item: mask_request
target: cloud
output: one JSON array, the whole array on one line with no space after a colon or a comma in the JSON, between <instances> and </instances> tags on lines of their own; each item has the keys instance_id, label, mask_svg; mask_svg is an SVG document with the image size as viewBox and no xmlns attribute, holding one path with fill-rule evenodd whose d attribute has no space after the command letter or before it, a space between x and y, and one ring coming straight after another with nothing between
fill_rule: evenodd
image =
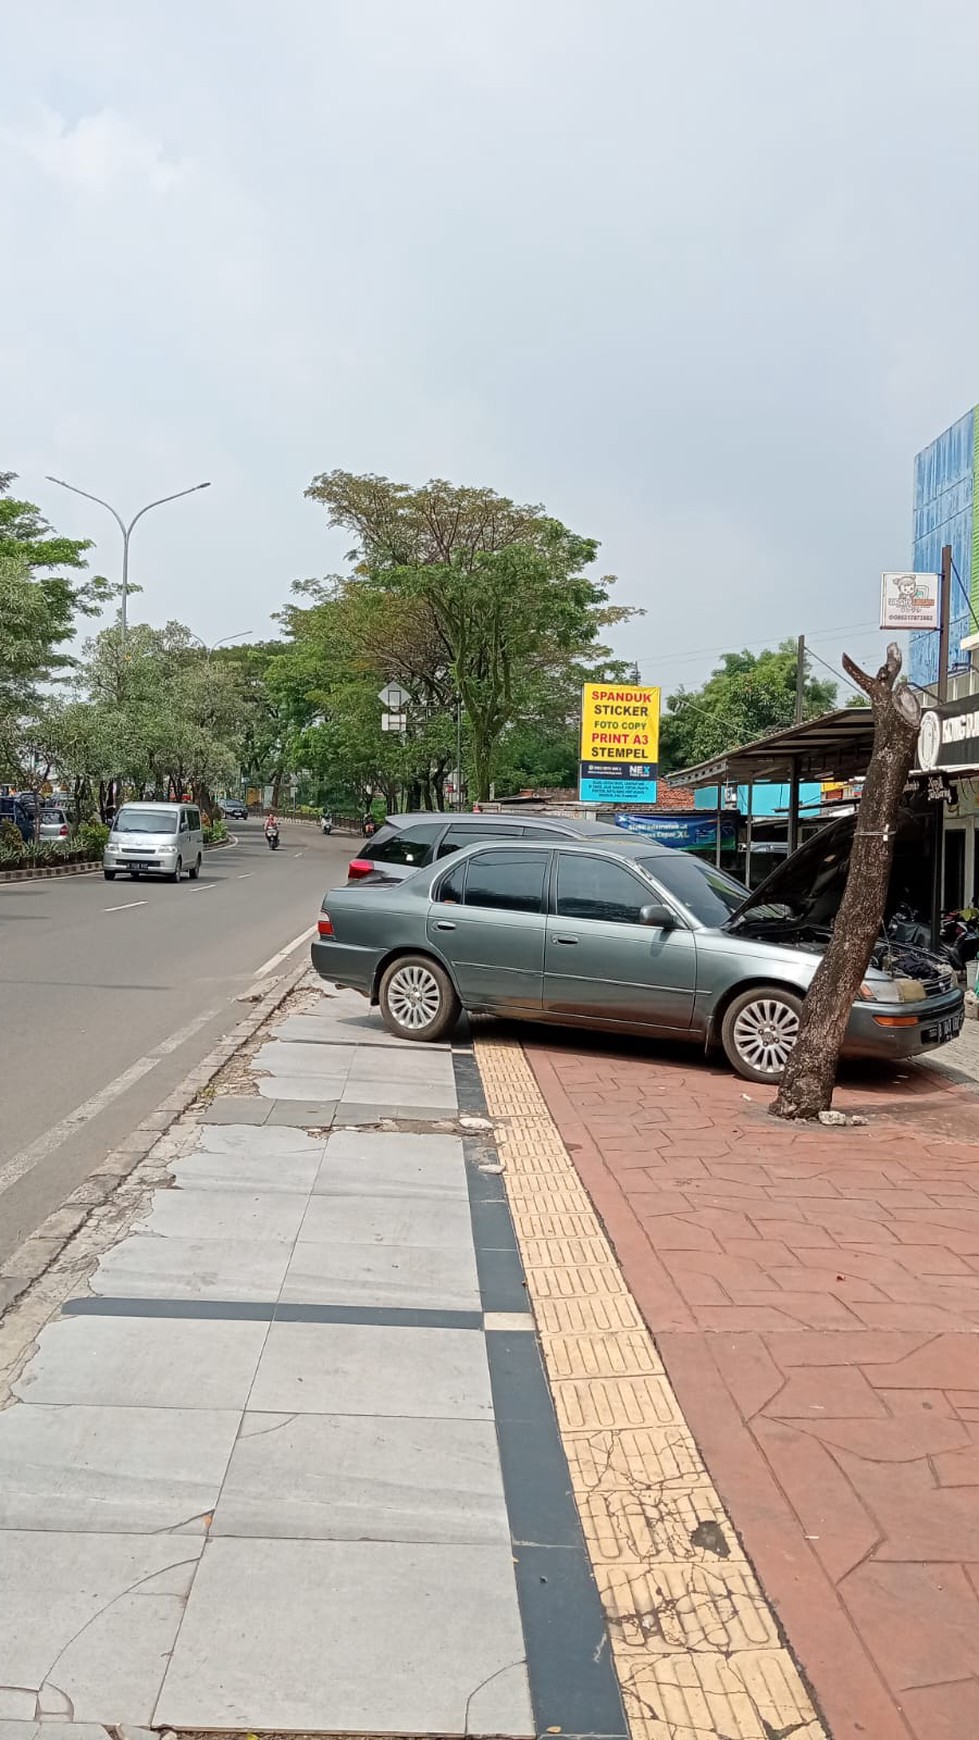
<instances>
[{"instance_id":1,"label":"cloud","mask_svg":"<svg viewBox=\"0 0 979 1740\"><path fill-rule=\"evenodd\" d=\"M53 181L77 192L103 198L131 188L165 196L191 171L191 160L170 155L161 141L140 130L132 121L108 107L70 123L50 108L42 108L32 122L3 130L4 142Z\"/></svg>"}]
</instances>

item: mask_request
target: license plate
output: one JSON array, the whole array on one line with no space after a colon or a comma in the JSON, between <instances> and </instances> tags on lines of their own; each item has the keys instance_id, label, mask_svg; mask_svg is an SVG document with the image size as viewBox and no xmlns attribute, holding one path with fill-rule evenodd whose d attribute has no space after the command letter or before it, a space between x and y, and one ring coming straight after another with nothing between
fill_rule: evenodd
<instances>
[{"instance_id":1,"label":"license plate","mask_svg":"<svg viewBox=\"0 0 979 1740\"><path fill-rule=\"evenodd\" d=\"M953 1040L960 1033L963 1022L963 1016L961 1012L953 1016L946 1018L927 1030L926 1041L933 1044L941 1044Z\"/></svg>"},{"instance_id":2,"label":"license plate","mask_svg":"<svg viewBox=\"0 0 979 1740\"><path fill-rule=\"evenodd\" d=\"M142 861L127 861L126 868L130 870L145 872L152 871L156 866L150 863Z\"/></svg>"}]
</instances>

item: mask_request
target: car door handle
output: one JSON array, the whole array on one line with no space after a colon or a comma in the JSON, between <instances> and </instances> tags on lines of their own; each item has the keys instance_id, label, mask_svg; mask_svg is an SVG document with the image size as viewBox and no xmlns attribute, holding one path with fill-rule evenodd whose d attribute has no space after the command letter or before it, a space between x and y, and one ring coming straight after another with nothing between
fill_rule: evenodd
<instances>
[{"instance_id":1,"label":"car door handle","mask_svg":"<svg viewBox=\"0 0 979 1740\"><path fill-rule=\"evenodd\" d=\"M579 940L577 936L563 935L553 936L553 940L558 943L570 946L576 946Z\"/></svg>"},{"instance_id":2,"label":"car door handle","mask_svg":"<svg viewBox=\"0 0 979 1740\"><path fill-rule=\"evenodd\" d=\"M442 931L453 931L457 928L455 923L450 921L436 921L436 928Z\"/></svg>"}]
</instances>

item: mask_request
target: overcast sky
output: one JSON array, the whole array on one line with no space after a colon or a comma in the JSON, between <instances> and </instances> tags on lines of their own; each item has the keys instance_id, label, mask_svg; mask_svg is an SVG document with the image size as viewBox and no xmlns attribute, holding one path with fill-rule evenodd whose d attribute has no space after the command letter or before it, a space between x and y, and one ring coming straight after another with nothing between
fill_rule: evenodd
<instances>
[{"instance_id":1,"label":"overcast sky","mask_svg":"<svg viewBox=\"0 0 979 1740\"><path fill-rule=\"evenodd\" d=\"M210 478L212 489L146 517L133 537L134 615L158 622L177 616L208 640L267 625L294 578L336 570L346 545L302 493L314 474L338 466L419 482L438 475L537 502L602 543L601 568L619 573L618 600L648 611L619 641L650 682L700 681L715 650L806 631L822 656L876 655L879 570L909 561L912 455L979 398L976 92L979 7L927 0L431 0L3 0L0 94L0 462L61 529L98 540L93 566L117 575L120 543L108 516L43 481L50 471L133 511L146 500Z\"/></svg>"}]
</instances>

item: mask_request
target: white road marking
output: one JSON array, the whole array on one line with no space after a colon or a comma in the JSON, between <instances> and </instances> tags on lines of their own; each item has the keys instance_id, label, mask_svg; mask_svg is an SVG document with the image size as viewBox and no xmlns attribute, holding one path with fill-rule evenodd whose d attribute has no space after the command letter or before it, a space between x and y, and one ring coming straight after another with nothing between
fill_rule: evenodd
<instances>
[{"instance_id":1,"label":"white road marking","mask_svg":"<svg viewBox=\"0 0 979 1740\"><path fill-rule=\"evenodd\" d=\"M256 873L239 873L237 879L248 879Z\"/></svg>"},{"instance_id":2,"label":"white road marking","mask_svg":"<svg viewBox=\"0 0 979 1740\"><path fill-rule=\"evenodd\" d=\"M314 924L307 928L289 944L274 955L257 970L254 977L260 979L269 973L299 947L316 933L318 925Z\"/></svg>"},{"instance_id":3,"label":"white road marking","mask_svg":"<svg viewBox=\"0 0 979 1740\"><path fill-rule=\"evenodd\" d=\"M211 883L197 883L188 890L189 893L212 891L217 884Z\"/></svg>"},{"instance_id":4,"label":"white road marking","mask_svg":"<svg viewBox=\"0 0 979 1740\"><path fill-rule=\"evenodd\" d=\"M219 1014L220 1009L212 1008L169 1036L143 1058L138 1060L110 1083L64 1118L0 1168L0 1194L6 1191L38 1163L45 1159L79 1129L98 1115L109 1105Z\"/></svg>"},{"instance_id":5,"label":"white road marking","mask_svg":"<svg viewBox=\"0 0 979 1740\"><path fill-rule=\"evenodd\" d=\"M301 851L294 854L294 858L299 858L303 856L305 852Z\"/></svg>"},{"instance_id":6,"label":"white road marking","mask_svg":"<svg viewBox=\"0 0 979 1740\"><path fill-rule=\"evenodd\" d=\"M114 906L103 910L106 912L114 912L128 910L149 904L147 900L140 900Z\"/></svg>"}]
</instances>

